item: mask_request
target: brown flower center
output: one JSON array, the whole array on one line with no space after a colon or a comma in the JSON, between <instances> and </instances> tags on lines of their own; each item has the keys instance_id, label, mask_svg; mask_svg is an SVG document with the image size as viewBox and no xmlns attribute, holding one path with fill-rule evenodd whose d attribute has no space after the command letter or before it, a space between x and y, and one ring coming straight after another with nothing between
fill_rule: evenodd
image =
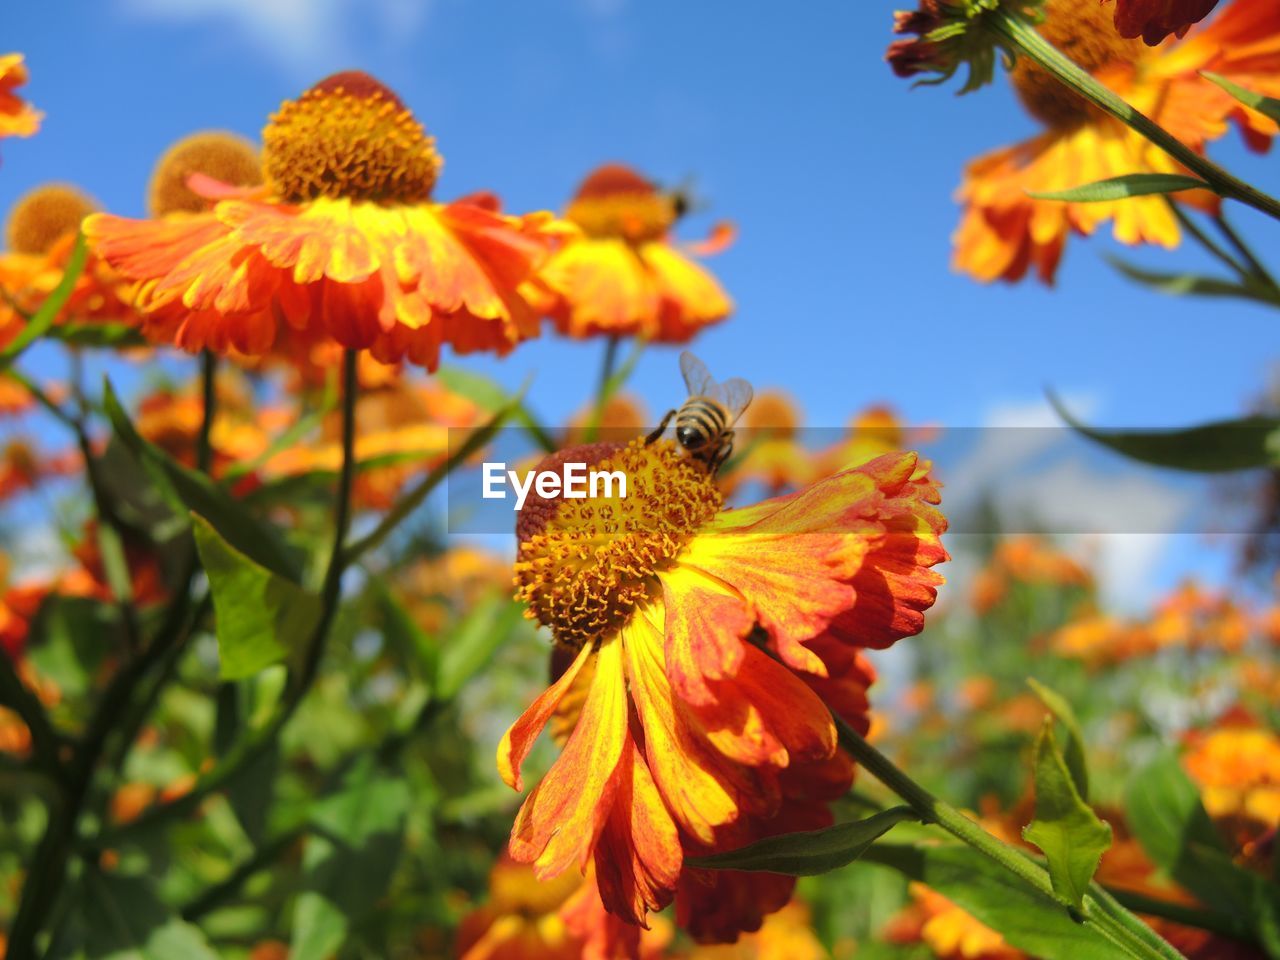
<instances>
[{"instance_id":1,"label":"brown flower center","mask_svg":"<svg viewBox=\"0 0 1280 960\"><path fill-rule=\"evenodd\" d=\"M264 171L276 195L289 202L301 203L323 197L396 204L415 204L429 199L442 164L433 140L392 91L366 74L354 71L335 74L312 87L296 100L285 102L264 130Z\"/></svg>"},{"instance_id":2,"label":"brown flower center","mask_svg":"<svg viewBox=\"0 0 1280 960\"><path fill-rule=\"evenodd\" d=\"M84 193L71 185L54 183L37 187L21 197L10 212L6 231L8 248L14 252L37 255L47 253L59 239L78 230L83 218L95 210L97 205Z\"/></svg>"},{"instance_id":3,"label":"brown flower center","mask_svg":"<svg viewBox=\"0 0 1280 960\"><path fill-rule=\"evenodd\" d=\"M606 637L623 624L635 606L658 587L654 574L678 555L699 527L711 519L722 505L722 496L708 473L664 440L646 446L641 439L626 445L598 443L571 448L544 459L537 470L562 472L565 463L584 463L598 471L621 471L627 478L627 497L543 500L530 497L516 525L520 544L515 569L517 596L529 605L529 615L551 629L557 642L575 650Z\"/></svg>"},{"instance_id":4,"label":"brown flower center","mask_svg":"<svg viewBox=\"0 0 1280 960\"><path fill-rule=\"evenodd\" d=\"M263 181L261 162L257 148L247 140L232 133L217 131L201 131L184 138L171 145L156 164L148 189L148 206L152 216L161 217L174 212L199 212L208 208L210 202L190 189L188 179L194 174L203 174L223 183L238 187L259 186Z\"/></svg>"},{"instance_id":5,"label":"brown flower center","mask_svg":"<svg viewBox=\"0 0 1280 960\"><path fill-rule=\"evenodd\" d=\"M618 164L610 164L598 168L584 180L566 211L566 218L582 228L588 236L600 238L620 238L636 243L658 239L670 229L677 217L676 205L673 197L660 191L650 182L628 167Z\"/></svg>"},{"instance_id":6,"label":"brown flower center","mask_svg":"<svg viewBox=\"0 0 1280 960\"><path fill-rule=\"evenodd\" d=\"M1046 20L1039 28L1042 35L1085 70L1094 73L1107 66L1134 63L1143 55L1142 41L1121 39L1113 25L1113 6L1093 0L1047 0L1045 6ZM1097 109L1036 66L1026 57L1019 59L1012 73L1013 85L1023 103L1031 114L1053 130L1068 130L1101 116Z\"/></svg>"}]
</instances>

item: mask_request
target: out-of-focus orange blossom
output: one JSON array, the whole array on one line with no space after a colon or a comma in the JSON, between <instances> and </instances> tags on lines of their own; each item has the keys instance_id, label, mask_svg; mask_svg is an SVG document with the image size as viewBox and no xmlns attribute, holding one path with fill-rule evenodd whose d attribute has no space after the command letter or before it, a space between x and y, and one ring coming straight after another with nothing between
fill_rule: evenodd
<instances>
[{"instance_id":1,"label":"out-of-focus orange blossom","mask_svg":"<svg viewBox=\"0 0 1280 960\"><path fill-rule=\"evenodd\" d=\"M663 192L631 168L618 164L606 164L587 175L564 214L581 232L544 266L538 280L551 292L548 307L562 333L576 338L602 334L638 336L653 342L684 343L702 328L726 318L733 305L716 280L668 236L679 214L677 196ZM717 249L727 243L727 234L705 249Z\"/></svg>"},{"instance_id":2,"label":"out-of-focus orange blossom","mask_svg":"<svg viewBox=\"0 0 1280 960\"><path fill-rule=\"evenodd\" d=\"M1095 668L1130 659L1152 656L1166 650L1211 651L1223 654L1238 654L1244 650L1254 635L1264 635L1266 617L1257 617L1246 607L1222 592L1213 592L1189 579L1157 602L1151 615L1146 618L1124 618L1100 612L1088 606L1081 608L1077 615L1054 632L1049 641L1051 648L1060 655L1079 659Z\"/></svg>"},{"instance_id":3,"label":"out-of-focus orange blossom","mask_svg":"<svg viewBox=\"0 0 1280 960\"><path fill-rule=\"evenodd\" d=\"M592 871L583 876L570 872L549 880L538 880L529 866L513 862L501 856L490 873L489 901L464 917L458 931L454 955L461 960L576 960L580 958L658 960L674 933L666 919L657 916L647 931L627 924L607 913L600 901Z\"/></svg>"},{"instance_id":4,"label":"out-of-focus orange blossom","mask_svg":"<svg viewBox=\"0 0 1280 960\"><path fill-rule=\"evenodd\" d=\"M39 128L43 115L23 99L17 92L18 88L26 84L28 80L28 72L22 55L17 53L0 54L0 139L13 136L22 137L32 136Z\"/></svg>"},{"instance_id":5,"label":"out-of-focus orange blossom","mask_svg":"<svg viewBox=\"0 0 1280 960\"><path fill-rule=\"evenodd\" d=\"M31 441L20 437L12 437L0 449L0 501L7 500L20 493L34 489L41 481L49 478L70 476L80 469L82 461L79 451L71 447L52 454L38 450Z\"/></svg>"},{"instance_id":6,"label":"out-of-focus orange blossom","mask_svg":"<svg viewBox=\"0 0 1280 960\"><path fill-rule=\"evenodd\" d=\"M1247 858L1257 855L1259 842L1270 836L1272 843L1280 823L1280 736L1242 712L1225 716L1215 727L1189 734L1183 760L1188 772L1201 788L1202 801L1210 816L1223 823L1240 853Z\"/></svg>"},{"instance_id":7,"label":"out-of-focus orange blossom","mask_svg":"<svg viewBox=\"0 0 1280 960\"><path fill-rule=\"evenodd\" d=\"M363 466L356 478L354 501L362 507L388 510L407 481L443 462L449 456L451 434L456 446L464 442L464 431L480 424L484 413L475 403L434 380L419 380L406 375L392 379L380 388L361 391L356 402L355 458ZM302 442L269 458L261 470L263 478L287 477L317 471L338 472L342 462L341 411L334 410L323 420L318 440Z\"/></svg>"},{"instance_id":8,"label":"out-of-focus orange blossom","mask_svg":"<svg viewBox=\"0 0 1280 960\"><path fill-rule=\"evenodd\" d=\"M288 426L291 415L281 407L273 405L262 406L255 401L251 385L232 371L225 371L215 379L215 415L209 431L210 469L213 476L221 476L228 468L256 460L267 451L273 435ZM201 385L193 381L178 387L162 387L143 396L138 402L135 425L142 436L158 446L180 463L192 467L196 466L199 440L205 414Z\"/></svg>"},{"instance_id":9,"label":"out-of-focus orange blossom","mask_svg":"<svg viewBox=\"0 0 1280 960\"><path fill-rule=\"evenodd\" d=\"M1079 562L1044 538L1033 535L1017 535L1002 539L997 544L987 564L976 576L972 589L971 601L976 613L986 614L1004 600L1013 584L1018 583L1086 588L1092 585L1092 576Z\"/></svg>"},{"instance_id":10,"label":"out-of-focus orange blossom","mask_svg":"<svg viewBox=\"0 0 1280 960\"><path fill-rule=\"evenodd\" d=\"M395 581L398 593L417 624L429 634L436 634L486 597L504 594L511 589L510 559L473 546L458 544L434 556L424 556L398 570Z\"/></svg>"},{"instance_id":11,"label":"out-of-focus orange blossom","mask_svg":"<svg viewBox=\"0 0 1280 960\"><path fill-rule=\"evenodd\" d=\"M743 934L735 944L699 945L687 950L676 950L665 955L677 960L826 960L830 955L812 929L809 909L803 902L794 899L782 909L767 916L759 931Z\"/></svg>"},{"instance_id":12,"label":"out-of-focus orange blossom","mask_svg":"<svg viewBox=\"0 0 1280 960\"><path fill-rule=\"evenodd\" d=\"M6 295L0 299L0 339L7 345L26 323L24 315L34 314L62 281L84 218L97 209L97 203L72 184L50 183L36 187L19 198L9 212L6 227L6 249L0 255L0 287ZM99 258L90 254L68 297L55 318L56 323L130 322L136 317L129 302L128 284Z\"/></svg>"}]
</instances>

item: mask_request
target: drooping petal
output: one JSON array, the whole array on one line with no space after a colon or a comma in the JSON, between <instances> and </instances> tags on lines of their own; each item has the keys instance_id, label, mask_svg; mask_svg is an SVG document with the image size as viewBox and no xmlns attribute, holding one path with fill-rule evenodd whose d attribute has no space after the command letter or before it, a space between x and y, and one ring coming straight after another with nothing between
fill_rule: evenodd
<instances>
[{"instance_id":1,"label":"drooping petal","mask_svg":"<svg viewBox=\"0 0 1280 960\"><path fill-rule=\"evenodd\" d=\"M595 870L601 898L609 911L638 925L647 926L645 919L648 912L661 910L671 901L683 861L683 853L675 825L656 786L644 759L632 740L628 737L614 776L611 810L595 849Z\"/></svg>"},{"instance_id":2,"label":"drooping petal","mask_svg":"<svg viewBox=\"0 0 1280 960\"><path fill-rule=\"evenodd\" d=\"M618 781L614 774L630 736L627 727L627 691L623 673L621 644L616 638L603 644L594 655L596 660L591 689L578 722L561 755L521 807L512 830L510 852L517 861L533 863L539 877L551 877L574 865L584 870L611 808Z\"/></svg>"},{"instance_id":3,"label":"drooping petal","mask_svg":"<svg viewBox=\"0 0 1280 960\"><path fill-rule=\"evenodd\" d=\"M518 791L524 790L521 770L522 764L537 739L573 683L579 672L592 655L591 649L584 646L558 680L543 692L505 733L498 747L497 764L500 775L507 785Z\"/></svg>"},{"instance_id":4,"label":"drooping petal","mask_svg":"<svg viewBox=\"0 0 1280 960\"><path fill-rule=\"evenodd\" d=\"M664 639L660 625L652 619L650 610L638 611L622 632L631 692L644 734L644 753L662 796L681 827L704 843L713 842L716 828L736 819L739 807L733 773L731 764L710 745L674 695L664 662Z\"/></svg>"}]
</instances>

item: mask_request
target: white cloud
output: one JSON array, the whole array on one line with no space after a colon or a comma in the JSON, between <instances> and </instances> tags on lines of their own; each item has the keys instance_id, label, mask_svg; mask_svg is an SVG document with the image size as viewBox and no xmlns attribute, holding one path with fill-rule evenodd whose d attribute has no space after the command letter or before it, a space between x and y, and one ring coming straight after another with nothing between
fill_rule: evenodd
<instances>
[{"instance_id":1,"label":"white cloud","mask_svg":"<svg viewBox=\"0 0 1280 960\"><path fill-rule=\"evenodd\" d=\"M983 500L991 504L1003 530L1036 529L1056 534L1061 545L1089 562L1096 573L1106 602L1124 608L1136 608L1151 598L1159 565L1194 505L1194 496L1185 489L1175 489L1156 472L1136 464L1098 460L1095 467L1091 449L1067 427L1045 401L1000 406L990 410L972 448L954 468L941 464L940 474L945 483L944 498L953 516L971 515ZM1093 397L1077 396L1066 399L1068 408L1086 420L1098 406Z\"/></svg>"},{"instance_id":2,"label":"white cloud","mask_svg":"<svg viewBox=\"0 0 1280 960\"><path fill-rule=\"evenodd\" d=\"M1064 440L1069 429L1045 399L1030 402L1003 404L992 407L986 415L975 447L964 461L946 471L947 500L964 508L976 506L979 498L992 492L993 485L1000 483L1010 474L1031 463ZM1098 405L1092 396L1069 396L1064 402L1076 415L1087 418Z\"/></svg>"},{"instance_id":3,"label":"white cloud","mask_svg":"<svg viewBox=\"0 0 1280 960\"><path fill-rule=\"evenodd\" d=\"M161 22L192 24L223 23L239 33L244 40L291 71L312 73L339 69L353 59L353 25L362 24L371 28L375 39L398 45L406 44L421 27L429 10L429 0L118 0L125 15Z\"/></svg>"}]
</instances>

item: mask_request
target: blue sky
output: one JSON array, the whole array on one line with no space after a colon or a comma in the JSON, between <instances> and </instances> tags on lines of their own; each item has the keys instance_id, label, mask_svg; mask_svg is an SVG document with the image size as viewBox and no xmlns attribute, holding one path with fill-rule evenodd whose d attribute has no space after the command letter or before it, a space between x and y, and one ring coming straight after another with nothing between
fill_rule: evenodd
<instances>
[{"instance_id":1,"label":"blue sky","mask_svg":"<svg viewBox=\"0 0 1280 960\"><path fill-rule=\"evenodd\" d=\"M1260 308L1226 302L1180 301L1148 294L1115 276L1099 255L1112 241L1072 242L1055 292L1037 286L983 287L948 270L949 237L957 218L951 195L966 160L1034 130L1004 85L960 99L952 89L916 89L892 76L881 58L891 30L893 2L735 5L644 0L494 0L65 0L59 4L17 3L7 8L4 47L25 52L33 78L26 92L48 117L37 138L0 145L0 208L41 180L78 182L116 213L139 214L149 167L169 142L199 128L222 127L256 137L269 111L316 80L339 69L364 68L393 86L438 140L447 164L438 196L494 188L512 210L560 206L592 165L617 158L669 183L691 176L711 209L688 224L693 234L722 216L736 222L741 238L712 264L740 307L734 319L699 338L694 347L717 374L785 387L800 399L814 426L837 426L866 403L890 401L911 421L970 427L1033 412L1048 385L1080 401L1100 423L1169 426L1238 412L1263 387L1276 357L1277 319ZM464 360L515 384L534 371L533 404L552 421L580 404L594 384L602 345L549 338L524 346L506 361ZM635 385L655 410L681 398L673 351L652 350L640 364ZM1232 135L1215 156L1264 186L1280 189L1275 161L1246 155ZM1236 218L1263 249L1279 249L1280 228L1243 209ZM1190 249L1173 254L1144 250L1137 258L1162 269L1209 265Z\"/></svg>"}]
</instances>

